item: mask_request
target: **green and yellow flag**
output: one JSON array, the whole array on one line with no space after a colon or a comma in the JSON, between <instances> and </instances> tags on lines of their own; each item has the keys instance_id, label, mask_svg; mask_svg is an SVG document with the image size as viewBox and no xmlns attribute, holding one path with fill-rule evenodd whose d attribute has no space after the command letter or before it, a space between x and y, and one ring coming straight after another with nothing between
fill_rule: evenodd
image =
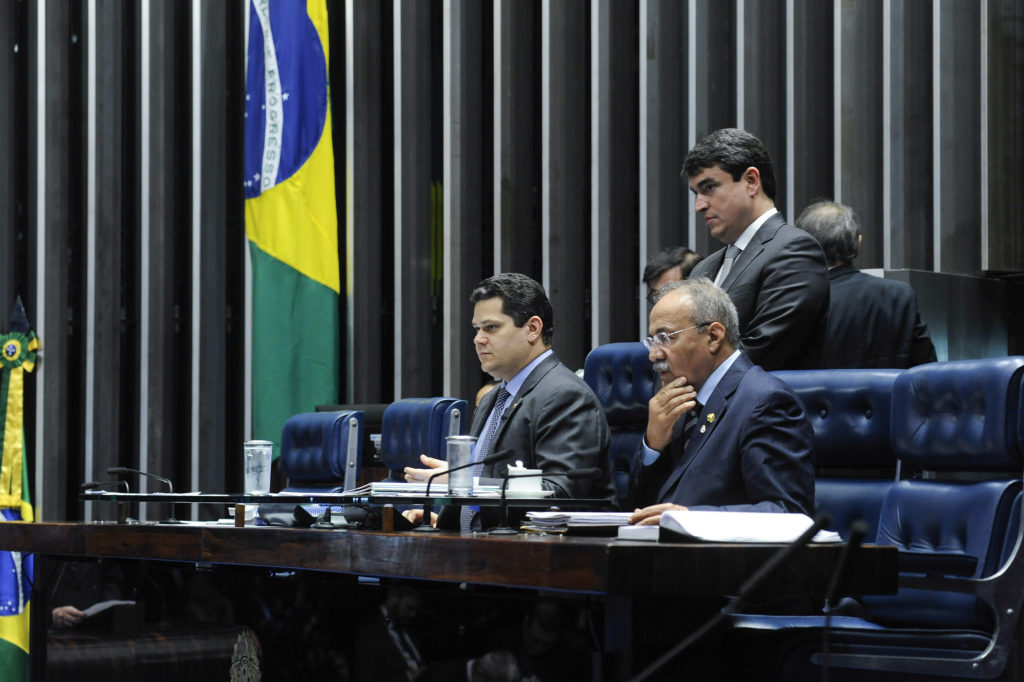
<instances>
[{"instance_id":1,"label":"green and yellow flag","mask_svg":"<svg viewBox=\"0 0 1024 682\"><path fill-rule=\"evenodd\" d=\"M3 420L2 441L2 463L0 467L0 516L3 522L32 521L34 516L30 500L24 432L24 373L34 370L39 342L34 332L30 330L20 297L12 313L8 332L0 336L0 416ZM23 555L19 552L0 551L0 680L29 680L29 601L33 576L32 555Z\"/></svg>"},{"instance_id":2,"label":"green and yellow flag","mask_svg":"<svg viewBox=\"0 0 1024 682\"><path fill-rule=\"evenodd\" d=\"M338 402L339 334L338 298L340 290L337 221L328 76L328 24L325 0L250 0L247 82L245 183L246 227L252 261L253 437L279 443L284 422L294 413L312 410L316 404Z\"/></svg>"}]
</instances>

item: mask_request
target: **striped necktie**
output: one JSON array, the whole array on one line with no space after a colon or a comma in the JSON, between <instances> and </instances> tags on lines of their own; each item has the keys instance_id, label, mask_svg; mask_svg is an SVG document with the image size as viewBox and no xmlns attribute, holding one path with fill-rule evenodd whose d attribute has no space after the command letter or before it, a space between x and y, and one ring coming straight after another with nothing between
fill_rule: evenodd
<instances>
[{"instance_id":1,"label":"striped necktie","mask_svg":"<svg viewBox=\"0 0 1024 682\"><path fill-rule=\"evenodd\" d=\"M505 386L501 386L498 391L485 434L477 450L476 462L472 468L474 477L479 477L483 467L482 461L490 452L491 442L495 434L505 407L506 402L510 395ZM471 505L462 505L460 512L460 529L464 531L471 530L473 515L477 509Z\"/></svg>"}]
</instances>

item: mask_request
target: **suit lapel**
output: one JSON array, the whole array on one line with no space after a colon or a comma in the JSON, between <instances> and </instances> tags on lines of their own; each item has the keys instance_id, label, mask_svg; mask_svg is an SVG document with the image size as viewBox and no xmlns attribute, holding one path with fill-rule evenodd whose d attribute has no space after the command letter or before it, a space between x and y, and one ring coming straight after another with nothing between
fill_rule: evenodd
<instances>
[{"instance_id":1,"label":"suit lapel","mask_svg":"<svg viewBox=\"0 0 1024 682\"><path fill-rule=\"evenodd\" d=\"M493 435L490 445L490 453L498 452L503 434L518 412L523 400L532 391L539 381L559 363L557 357L552 353L530 373L519 390L506 407ZM494 467L490 465L484 469L481 475L488 476ZM495 401L491 400L489 409L485 412L484 423L486 423L486 418ZM497 392L491 391L488 397ZM532 462L526 464L532 467ZM482 430L483 424L478 427Z\"/></svg>"},{"instance_id":2,"label":"suit lapel","mask_svg":"<svg viewBox=\"0 0 1024 682\"><path fill-rule=\"evenodd\" d=\"M746 355L740 355L722 378L709 400L700 413L689 440L681 444L683 448L682 459L669 475L659 492L658 502L666 501L684 474L699 456L727 411L729 401L735 392L739 382L751 364ZM679 447L678 443L681 439L674 439L672 446Z\"/></svg>"},{"instance_id":3,"label":"suit lapel","mask_svg":"<svg viewBox=\"0 0 1024 682\"><path fill-rule=\"evenodd\" d=\"M740 277L745 269L763 252L765 243L771 240L785 221L781 213L776 213L761 226L745 249L741 251L728 275L721 288L728 292L730 288Z\"/></svg>"}]
</instances>

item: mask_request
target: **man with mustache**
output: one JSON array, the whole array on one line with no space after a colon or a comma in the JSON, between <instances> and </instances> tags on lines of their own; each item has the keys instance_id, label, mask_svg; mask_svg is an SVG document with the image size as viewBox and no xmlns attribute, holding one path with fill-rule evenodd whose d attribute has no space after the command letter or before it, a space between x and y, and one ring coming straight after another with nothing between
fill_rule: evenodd
<instances>
[{"instance_id":1,"label":"man with mustache","mask_svg":"<svg viewBox=\"0 0 1024 682\"><path fill-rule=\"evenodd\" d=\"M754 135L740 129L721 129L710 134L687 153L683 171L695 196L695 209L704 219L711 236L727 245L695 265L690 277L707 277L729 294L737 309L742 344L751 361L767 370L817 368L824 341L829 303L829 278L824 254L818 243L806 233L786 223L774 204L776 184L772 161L764 145Z\"/></svg>"},{"instance_id":2,"label":"man with mustache","mask_svg":"<svg viewBox=\"0 0 1024 682\"><path fill-rule=\"evenodd\" d=\"M813 513L813 429L798 399L785 383L755 365L740 348L737 313L728 295L705 278L691 279L666 285L650 314L649 336L644 342L663 386L649 402L649 417L645 437L632 463L630 493L637 508L630 523L657 524L663 511L683 509Z\"/></svg>"}]
</instances>

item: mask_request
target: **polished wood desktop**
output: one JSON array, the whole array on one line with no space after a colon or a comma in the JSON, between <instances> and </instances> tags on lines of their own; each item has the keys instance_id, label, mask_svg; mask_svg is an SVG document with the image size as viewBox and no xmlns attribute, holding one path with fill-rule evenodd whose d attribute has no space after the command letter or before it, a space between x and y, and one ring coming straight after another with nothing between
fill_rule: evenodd
<instances>
[{"instance_id":1,"label":"polished wood desktop","mask_svg":"<svg viewBox=\"0 0 1024 682\"><path fill-rule=\"evenodd\" d=\"M622 541L614 538L523 534L499 537L482 534L352 531L206 524L104 523L0 523L0 547L13 551L32 552L61 561L102 558L293 570L485 585L600 595L618 623L629 621L633 599L657 595L728 596L780 549L780 545ZM761 594L823 595L842 549L841 545L807 545L788 566L768 577L759 590ZM852 553L837 592L844 594L891 593L896 590L897 558L896 548L868 546ZM609 621L603 636L606 651L629 660L630 631ZM45 653L45 631L33 633L34 660Z\"/></svg>"}]
</instances>

